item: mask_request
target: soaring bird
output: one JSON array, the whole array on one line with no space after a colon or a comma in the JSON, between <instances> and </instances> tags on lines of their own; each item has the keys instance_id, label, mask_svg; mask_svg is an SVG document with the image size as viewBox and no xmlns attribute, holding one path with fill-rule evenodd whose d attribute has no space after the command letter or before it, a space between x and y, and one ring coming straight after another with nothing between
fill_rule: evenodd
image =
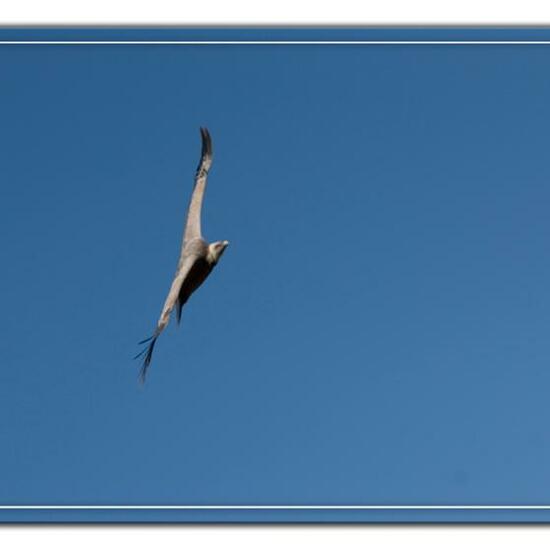
<instances>
[{"instance_id":1,"label":"soaring bird","mask_svg":"<svg viewBox=\"0 0 550 550\"><path fill-rule=\"evenodd\" d=\"M174 278L155 330L152 336L138 343L147 345L135 358L143 357L143 362L140 372L140 382L144 382L151 360L154 347L159 336L168 324L172 310L176 308L177 321L180 322L182 309L192 294L206 279L221 257L230 242L226 240L209 243L203 239L201 231L201 209L209 171L212 161L212 146L210 134L206 128L200 128L202 143L201 158L196 173L194 187L188 210L180 256Z\"/></svg>"}]
</instances>

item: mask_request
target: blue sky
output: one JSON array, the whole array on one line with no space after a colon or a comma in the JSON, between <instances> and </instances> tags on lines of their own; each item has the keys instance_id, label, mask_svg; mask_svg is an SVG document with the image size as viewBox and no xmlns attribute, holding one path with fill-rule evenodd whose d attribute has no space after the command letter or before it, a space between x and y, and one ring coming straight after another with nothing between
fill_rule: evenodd
<instances>
[{"instance_id":1,"label":"blue sky","mask_svg":"<svg viewBox=\"0 0 550 550\"><path fill-rule=\"evenodd\" d=\"M6 504L543 504L549 502L550 466L549 398L550 322L550 166L547 141L550 118L550 59L547 47L357 46L158 46L4 47L0 49L1 184L0 237L2 251L0 409L0 502ZM159 340L146 386L138 385L137 342L151 333L171 282L200 148L199 125L211 129L215 155L203 212L203 231L209 240L227 239L232 243L212 275L185 307L181 327L171 325Z\"/></svg>"}]
</instances>

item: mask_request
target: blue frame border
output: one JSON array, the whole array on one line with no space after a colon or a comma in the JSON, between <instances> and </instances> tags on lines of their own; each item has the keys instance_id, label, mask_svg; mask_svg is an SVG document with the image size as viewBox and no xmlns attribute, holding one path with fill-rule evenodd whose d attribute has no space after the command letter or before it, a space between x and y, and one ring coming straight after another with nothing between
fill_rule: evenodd
<instances>
[{"instance_id":1,"label":"blue frame border","mask_svg":"<svg viewBox=\"0 0 550 550\"><path fill-rule=\"evenodd\" d=\"M306 27L300 28L255 27L251 28L207 28L191 27L187 28L167 27L146 28L142 27L102 28L85 27L57 28L37 28L0 27L0 42L15 41L112 41L120 43L126 41L191 41L195 42L208 41L244 41L248 42L263 41L273 42L295 41L299 42L318 41L344 41L348 42L367 41L407 41L420 42L424 41L463 42L473 41L490 42L498 41L507 42L525 41L531 43L539 41L550 41L550 27L520 28L516 27L472 28L416 27L390 28L339 27L329 28Z\"/></svg>"}]
</instances>

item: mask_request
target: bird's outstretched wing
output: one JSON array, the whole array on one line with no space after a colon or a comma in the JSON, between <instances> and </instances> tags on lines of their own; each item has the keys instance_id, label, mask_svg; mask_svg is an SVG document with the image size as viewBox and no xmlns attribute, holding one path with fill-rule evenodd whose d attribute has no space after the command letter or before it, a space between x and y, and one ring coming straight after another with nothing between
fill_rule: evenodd
<instances>
[{"instance_id":1,"label":"bird's outstretched wing","mask_svg":"<svg viewBox=\"0 0 550 550\"><path fill-rule=\"evenodd\" d=\"M141 344L149 344L134 358L137 359L143 357L143 362L139 377L142 384L145 380L146 374L151 362L154 347L159 336L168 324L171 313L177 303L180 290L193 266L198 258L195 254L184 256L181 261L164 304L157 326L152 336L138 343Z\"/></svg>"},{"instance_id":2,"label":"bird's outstretched wing","mask_svg":"<svg viewBox=\"0 0 550 550\"><path fill-rule=\"evenodd\" d=\"M200 127L202 142L201 158L196 172L194 188L189 206L184 235L184 243L196 238L201 238L201 212L203 199L206 186L208 173L212 162L212 144L210 135L207 129Z\"/></svg>"}]
</instances>

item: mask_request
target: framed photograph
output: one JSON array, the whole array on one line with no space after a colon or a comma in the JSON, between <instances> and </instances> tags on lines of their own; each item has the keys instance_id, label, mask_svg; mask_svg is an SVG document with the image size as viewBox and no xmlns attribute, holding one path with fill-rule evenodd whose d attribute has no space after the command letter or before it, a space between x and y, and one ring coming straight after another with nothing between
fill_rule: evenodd
<instances>
[{"instance_id":1,"label":"framed photograph","mask_svg":"<svg viewBox=\"0 0 550 550\"><path fill-rule=\"evenodd\" d=\"M2 260L0 339L0 522L364 523L381 522L547 522L550 518L550 159L550 29L474 28L118 28L0 29L0 233Z\"/></svg>"}]
</instances>

